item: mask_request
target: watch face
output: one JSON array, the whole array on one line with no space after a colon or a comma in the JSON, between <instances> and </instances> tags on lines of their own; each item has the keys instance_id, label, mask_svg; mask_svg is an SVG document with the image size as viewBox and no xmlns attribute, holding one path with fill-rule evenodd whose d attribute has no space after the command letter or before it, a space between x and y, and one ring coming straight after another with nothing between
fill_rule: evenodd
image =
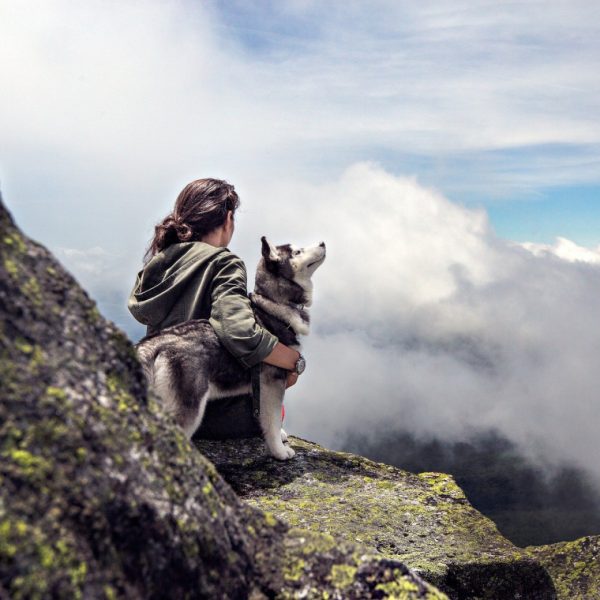
<instances>
[{"instance_id":1,"label":"watch face","mask_svg":"<svg viewBox=\"0 0 600 600\"><path fill-rule=\"evenodd\" d=\"M305 359L301 356L298 360L296 364L296 370L297 374L303 374L301 373L305 370L306 364L306 363Z\"/></svg>"}]
</instances>

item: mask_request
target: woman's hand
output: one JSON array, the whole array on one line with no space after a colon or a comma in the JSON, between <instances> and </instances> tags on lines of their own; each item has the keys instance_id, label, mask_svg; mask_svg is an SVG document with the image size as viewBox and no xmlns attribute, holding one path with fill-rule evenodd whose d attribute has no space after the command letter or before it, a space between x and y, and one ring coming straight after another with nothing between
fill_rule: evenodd
<instances>
[{"instance_id":1,"label":"woman's hand","mask_svg":"<svg viewBox=\"0 0 600 600\"><path fill-rule=\"evenodd\" d=\"M296 372L290 371L289 370L287 377L286 385L286 389L292 386L296 383L298 379L298 375Z\"/></svg>"}]
</instances>

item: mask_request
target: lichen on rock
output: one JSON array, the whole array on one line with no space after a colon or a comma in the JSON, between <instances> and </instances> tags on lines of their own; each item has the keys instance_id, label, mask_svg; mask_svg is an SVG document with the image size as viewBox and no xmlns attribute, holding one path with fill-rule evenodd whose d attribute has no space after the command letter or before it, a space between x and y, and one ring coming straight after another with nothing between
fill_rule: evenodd
<instances>
[{"instance_id":1,"label":"lichen on rock","mask_svg":"<svg viewBox=\"0 0 600 600\"><path fill-rule=\"evenodd\" d=\"M549 572L555 584L558 600L600 600L600 536L587 536L577 540L557 543L538 547L530 546L525 549L530 556L540 562Z\"/></svg>"},{"instance_id":2,"label":"lichen on rock","mask_svg":"<svg viewBox=\"0 0 600 600\"><path fill-rule=\"evenodd\" d=\"M331 451L300 438L290 437L290 442L296 451L295 459L284 464L274 463L265 455L261 440L241 440L220 442L197 440L196 445L213 463L238 494L251 505L270 512L292 527L311 530L336 540L357 544L370 554L400 561L451 597L470 598L555 598L554 586L546 570L536 561L501 535L494 524L470 505L462 491L449 474L433 473L414 474L355 455Z\"/></svg>"}]
</instances>

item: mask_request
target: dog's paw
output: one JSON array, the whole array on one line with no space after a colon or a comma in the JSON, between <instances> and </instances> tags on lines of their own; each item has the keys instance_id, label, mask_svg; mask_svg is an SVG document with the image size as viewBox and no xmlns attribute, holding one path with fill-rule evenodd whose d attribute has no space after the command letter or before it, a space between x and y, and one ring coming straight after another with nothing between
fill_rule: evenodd
<instances>
[{"instance_id":1,"label":"dog's paw","mask_svg":"<svg viewBox=\"0 0 600 600\"><path fill-rule=\"evenodd\" d=\"M281 439L283 443L287 442L288 438L288 436L284 429L282 427L281 432Z\"/></svg>"},{"instance_id":2,"label":"dog's paw","mask_svg":"<svg viewBox=\"0 0 600 600\"><path fill-rule=\"evenodd\" d=\"M281 447L276 448L271 450L271 455L275 458L279 460L289 460L295 456L295 451L288 445L283 445L282 443Z\"/></svg>"}]
</instances>

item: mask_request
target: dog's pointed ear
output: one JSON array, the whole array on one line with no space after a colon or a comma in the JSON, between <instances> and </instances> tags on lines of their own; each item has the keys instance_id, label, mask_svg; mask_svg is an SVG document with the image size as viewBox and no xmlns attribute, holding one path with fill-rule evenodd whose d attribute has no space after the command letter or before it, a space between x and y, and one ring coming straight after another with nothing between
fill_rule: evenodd
<instances>
[{"instance_id":1,"label":"dog's pointed ear","mask_svg":"<svg viewBox=\"0 0 600 600\"><path fill-rule=\"evenodd\" d=\"M279 262L281 259L277 250L277 249L268 242L265 236L261 236L262 250L262 255L266 261Z\"/></svg>"}]
</instances>

